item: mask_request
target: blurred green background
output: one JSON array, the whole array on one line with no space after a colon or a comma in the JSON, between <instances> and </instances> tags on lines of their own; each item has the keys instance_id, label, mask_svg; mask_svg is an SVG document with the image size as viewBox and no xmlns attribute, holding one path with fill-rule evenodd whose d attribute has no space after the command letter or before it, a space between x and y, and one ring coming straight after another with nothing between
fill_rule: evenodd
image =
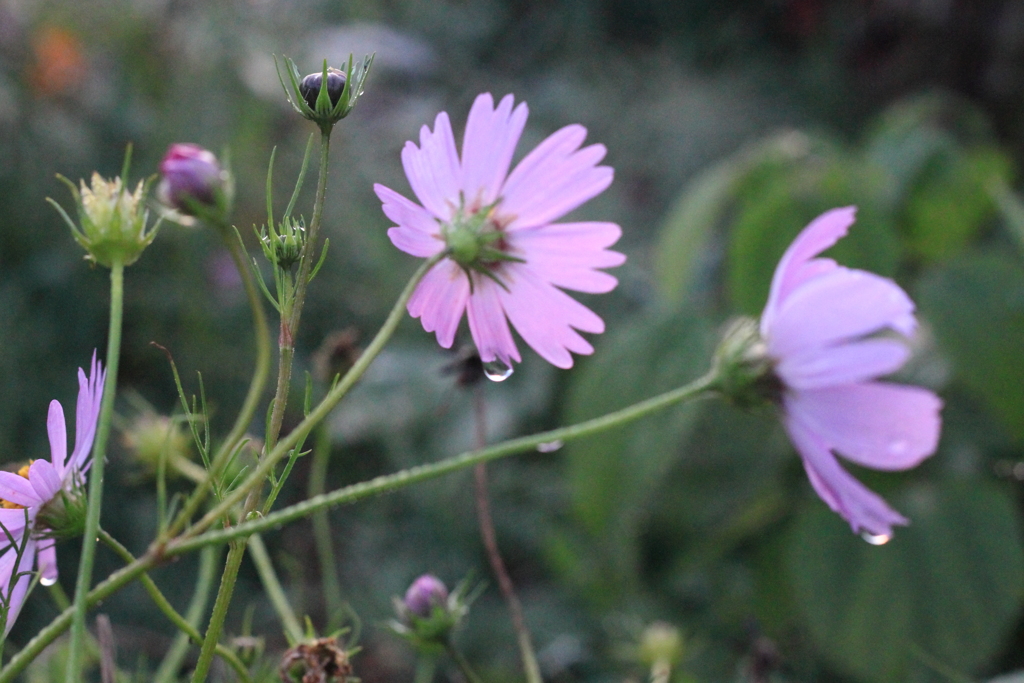
<instances>
[{"instance_id":1,"label":"blurred green background","mask_svg":"<svg viewBox=\"0 0 1024 683\"><path fill-rule=\"evenodd\" d=\"M1024 668L1022 493L1024 470L1024 202L1014 189L1024 152L1024 1L626 0L366 0L361 2L272 0L0 0L0 452L5 460L46 457L45 414L50 398L74 405L74 370L106 343L107 272L89 267L45 197L71 202L55 176L117 175L126 143L134 143L133 178L152 174L169 143L189 140L228 156L239 186L234 221L257 254L250 226L263 223L265 166L277 145L277 203L286 200L312 125L293 114L277 82L272 54L291 56L307 71L376 51L365 97L335 132L324 231L332 242L327 262L314 284L298 343L298 371L314 368L313 354L330 332L351 327L369 340L416 264L390 244L372 182L408 192L399 158L400 147L441 110L451 113L458 137L474 95L486 91L527 101L532 113L518 155L564 124L580 122L607 148L616 183L574 215L622 224L620 286L610 295L578 297L604 317L608 330L570 372L554 370L529 351L511 379L485 387L491 440L586 419L688 381L705 371L719 328L732 314L758 314L776 261L793 235L825 208L858 204L858 222L834 256L897 279L918 302L922 323L914 360L897 378L935 388L947 403L939 452L913 473L854 473L914 521L885 546L868 546L813 494L794 452L771 412L744 413L713 401L670 411L613 434L490 466L499 542L524 602L547 681L640 681L648 675L634 654L641 630L658 619L681 628L687 647L675 681L982 681ZM247 385L253 354L248 311L225 250L208 231L168 226L128 274L119 424L128 430L147 409L170 415L179 407L166 359L150 342L169 348L192 393L202 372L215 434L226 431ZM394 596L426 570L452 584L469 573L490 578L475 524L469 472L331 512L339 580L363 627L355 671L367 683L412 679L414 656L384 627ZM331 487L457 453L473 444L472 398L442 371L454 359L408 318L387 350L331 418ZM108 477L102 524L135 551L143 552L155 528L153 481L119 432ZM168 647L174 631L134 585L101 605L112 619L122 666L140 681ZM493 580L459 636L467 654L488 682L520 680L514 637ZM328 624L310 527L305 521L266 537L295 609L323 628ZM269 663L286 647L279 624L247 562L227 630L262 635ZM196 558L183 558L154 574L173 602L183 610L195 580ZM21 645L56 613L43 591L33 595L10 638ZM309 463L301 460L278 505L303 498ZM76 544L61 545L61 583L73 586ZM112 572L118 562L101 551L98 572ZM288 422L298 421L302 394L295 392ZM459 680L446 664L438 678Z\"/></svg>"}]
</instances>

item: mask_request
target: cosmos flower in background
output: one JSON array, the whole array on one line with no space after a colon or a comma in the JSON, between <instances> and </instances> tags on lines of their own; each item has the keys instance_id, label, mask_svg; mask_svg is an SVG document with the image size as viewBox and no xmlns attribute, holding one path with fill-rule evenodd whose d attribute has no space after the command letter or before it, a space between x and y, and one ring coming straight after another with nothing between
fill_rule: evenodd
<instances>
[{"instance_id":1,"label":"cosmos flower in background","mask_svg":"<svg viewBox=\"0 0 1024 683\"><path fill-rule=\"evenodd\" d=\"M608 249L621 236L619 225L606 222L552 223L606 189L614 179L611 167L597 165L607 152L600 143L581 148L587 132L581 125L567 125L544 140L509 173L512 157L529 113L524 102L513 108L513 96L507 95L495 107L491 94L478 95L469 114L460 159L447 113L437 115L433 131L423 126L419 146L408 141L401 155L405 172L420 205L379 184L374 186L385 213L396 225L387 232L394 245L409 254L426 258L447 250L447 255L426 274L408 303L408 309L445 349L451 347L464 312L468 319L469 330L484 363L499 363L509 369L522 359L510 332L509 321L528 345L554 366L567 369L574 363L571 353L590 354L594 349L578 332L603 333L603 320L561 290L603 294L616 287L617 279L599 269L622 265L626 256Z\"/></svg>"},{"instance_id":2,"label":"cosmos flower in background","mask_svg":"<svg viewBox=\"0 0 1024 683\"><path fill-rule=\"evenodd\" d=\"M784 426L803 461L810 483L821 498L869 541L880 543L890 539L893 525L906 525L909 521L853 477L839 464L836 454L867 468L890 471L910 469L935 452L939 440L941 400L924 388L874 381L901 368L910 356L906 341L916 330L913 301L894 281L865 271L838 266L832 259L815 258L845 235L855 219L854 206L828 211L811 222L788 248L775 270L767 303L760 321L760 333L777 379L781 381Z\"/></svg>"},{"instance_id":3,"label":"cosmos flower in background","mask_svg":"<svg viewBox=\"0 0 1024 683\"><path fill-rule=\"evenodd\" d=\"M31 575L26 573L12 581L16 574L30 572L37 565L43 585L52 585L58 577L55 546L56 538L81 532L84 515L84 474L90 466L89 458L95 435L106 373L94 354L88 376L80 367L78 372L79 386L75 422L75 443L69 458L66 423L62 406L56 399L50 403L47 424L51 453L51 460L35 460L17 472L0 472L0 519L8 533L0 535L0 592L9 601L5 634L10 629L19 613L31 581ZM23 542L24 550L19 558L17 550Z\"/></svg>"}]
</instances>

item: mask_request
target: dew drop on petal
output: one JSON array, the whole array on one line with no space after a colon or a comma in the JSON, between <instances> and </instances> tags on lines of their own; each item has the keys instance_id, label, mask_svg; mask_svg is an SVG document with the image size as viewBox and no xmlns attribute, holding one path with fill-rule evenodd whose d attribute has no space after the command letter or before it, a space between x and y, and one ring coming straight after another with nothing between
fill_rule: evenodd
<instances>
[{"instance_id":1,"label":"dew drop on petal","mask_svg":"<svg viewBox=\"0 0 1024 683\"><path fill-rule=\"evenodd\" d=\"M544 442L537 445L536 450L542 453L549 453L557 451L564 445L562 440L555 440L548 442Z\"/></svg>"},{"instance_id":2,"label":"dew drop on petal","mask_svg":"<svg viewBox=\"0 0 1024 683\"><path fill-rule=\"evenodd\" d=\"M490 380L496 382L500 382L505 380L513 374L513 368L502 361L497 359L483 364L484 374Z\"/></svg>"},{"instance_id":3,"label":"dew drop on petal","mask_svg":"<svg viewBox=\"0 0 1024 683\"><path fill-rule=\"evenodd\" d=\"M884 545L891 540L891 536L887 534L872 534L866 531L861 533L861 538L871 545L879 546Z\"/></svg>"},{"instance_id":4,"label":"dew drop on petal","mask_svg":"<svg viewBox=\"0 0 1024 683\"><path fill-rule=\"evenodd\" d=\"M39 581L40 584L45 587L48 587L56 584L57 580L56 578L51 578L41 577Z\"/></svg>"}]
</instances>

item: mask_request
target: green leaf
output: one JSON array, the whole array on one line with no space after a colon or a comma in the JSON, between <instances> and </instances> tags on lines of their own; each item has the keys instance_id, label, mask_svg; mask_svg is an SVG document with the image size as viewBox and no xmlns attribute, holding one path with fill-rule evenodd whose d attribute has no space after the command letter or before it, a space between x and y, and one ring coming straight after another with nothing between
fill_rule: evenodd
<instances>
[{"instance_id":1,"label":"green leaf","mask_svg":"<svg viewBox=\"0 0 1024 683\"><path fill-rule=\"evenodd\" d=\"M889 214L879 206L876 177L852 160L832 153L794 166L765 167L741 192L740 210L733 226L728 255L727 285L734 307L745 314L757 315L764 306L774 269L788 245L811 220L829 209L854 204L858 206L857 221L847 236L826 253L846 266L861 268L885 275L894 274L899 258L899 247Z\"/></svg>"},{"instance_id":2,"label":"green leaf","mask_svg":"<svg viewBox=\"0 0 1024 683\"><path fill-rule=\"evenodd\" d=\"M899 529L893 540L883 546L871 546L849 532L849 526L818 500L811 501L795 522L788 553L788 564L796 601L820 652L837 666L865 681L906 681L908 668L924 655L955 671L971 672L998 652L1019 616L1024 595L1024 557L1021 530L1013 498L1001 488L978 481L947 482L914 486L891 501L913 521L909 527Z\"/></svg>"},{"instance_id":3,"label":"green leaf","mask_svg":"<svg viewBox=\"0 0 1024 683\"><path fill-rule=\"evenodd\" d=\"M789 132L757 143L699 173L684 189L669 211L661 228L654 254L655 279L665 300L676 306L686 301L702 266L706 266L712 251L710 244L715 230L734 201L737 188L752 170L767 163L777 163L801 157L807 153L808 142L804 134Z\"/></svg>"},{"instance_id":4,"label":"green leaf","mask_svg":"<svg viewBox=\"0 0 1024 683\"><path fill-rule=\"evenodd\" d=\"M998 149L990 147L978 147L949 154L936 155L926 166L914 184L906 203L903 214L906 242L911 251L926 260L932 261L945 259L960 252L995 215L997 207L991 195L990 187L994 184L1006 184L1010 179L1012 165L1010 159Z\"/></svg>"},{"instance_id":5,"label":"green leaf","mask_svg":"<svg viewBox=\"0 0 1024 683\"><path fill-rule=\"evenodd\" d=\"M1015 438L1024 442L1024 354L1021 349L1024 338L1024 270L1018 261L1003 253L991 252L972 255L930 273L921 284L919 301L923 315L932 322L939 344L952 360L955 373L972 392L983 398L1001 419Z\"/></svg>"}]
</instances>

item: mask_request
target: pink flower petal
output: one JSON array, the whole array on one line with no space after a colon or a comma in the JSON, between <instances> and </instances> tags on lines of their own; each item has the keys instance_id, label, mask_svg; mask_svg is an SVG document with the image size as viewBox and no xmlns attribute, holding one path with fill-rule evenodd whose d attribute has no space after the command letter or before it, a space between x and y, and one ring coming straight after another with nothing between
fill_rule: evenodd
<instances>
[{"instance_id":1,"label":"pink flower petal","mask_svg":"<svg viewBox=\"0 0 1024 683\"><path fill-rule=\"evenodd\" d=\"M528 110L525 103L521 103L512 111L513 95L506 95L494 110L491 94L478 95L471 109L466 126L462 150L462 186L467 206L472 211L491 204L497 199L510 165L513 154L527 120Z\"/></svg>"},{"instance_id":2,"label":"pink flower petal","mask_svg":"<svg viewBox=\"0 0 1024 683\"><path fill-rule=\"evenodd\" d=\"M827 346L871 334L898 324L905 329L906 317L912 314L914 305L905 292L891 280L865 271L837 267L804 283L788 296L777 311L773 324L769 326L767 339L770 355L780 359L816 347Z\"/></svg>"},{"instance_id":3,"label":"pink flower petal","mask_svg":"<svg viewBox=\"0 0 1024 683\"><path fill-rule=\"evenodd\" d=\"M939 411L943 403L932 392L918 387L873 382L800 391L786 397L785 408L791 418L817 434L823 443L843 456L861 465L880 470L901 470L914 467L936 450L940 431Z\"/></svg>"},{"instance_id":4,"label":"pink flower petal","mask_svg":"<svg viewBox=\"0 0 1024 683\"><path fill-rule=\"evenodd\" d=\"M439 344L444 348L451 347L469 297L469 282L467 276L458 265L446 258L433 267L425 276L410 299L407 307L411 316L420 318L424 329L429 332L435 332Z\"/></svg>"},{"instance_id":5,"label":"pink flower petal","mask_svg":"<svg viewBox=\"0 0 1024 683\"><path fill-rule=\"evenodd\" d=\"M498 295L499 285L486 277L475 277L473 292L468 299L467 312L469 329L482 361L486 363L498 359L510 366L512 361L520 362L521 358L512 336Z\"/></svg>"},{"instance_id":6,"label":"pink flower petal","mask_svg":"<svg viewBox=\"0 0 1024 683\"><path fill-rule=\"evenodd\" d=\"M47 428L53 466L62 472L67 455L67 433L63 409L59 401L53 400L49 406L47 422Z\"/></svg>"},{"instance_id":7,"label":"pink flower petal","mask_svg":"<svg viewBox=\"0 0 1024 683\"><path fill-rule=\"evenodd\" d=\"M14 473L0 471L0 498L7 501L26 507L35 507L46 501L39 497L29 480Z\"/></svg>"},{"instance_id":8,"label":"pink flower petal","mask_svg":"<svg viewBox=\"0 0 1024 683\"><path fill-rule=\"evenodd\" d=\"M11 543L11 538L8 538L8 532L14 539L15 543L20 542L21 535L26 523L26 513L25 509L8 509L0 508L0 525L6 528L7 534L0 528L0 552Z\"/></svg>"},{"instance_id":9,"label":"pink flower petal","mask_svg":"<svg viewBox=\"0 0 1024 683\"><path fill-rule=\"evenodd\" d=\"M619 226L612 223L594 223L555 224L515 231L509 235L510 250L520 255L541 278L556 286L589 293L604 293L614 288L618 282L615 277L594 269L619 266L626 260L623 254L605 249L616 241L621 233Z\"/></svg>"},{"instance_id":10,"label":"pink flower petal","mask_svg":"<svg viewBox=\"0 0 1024 683\"><path fill-rule=\"evenodd\" d=\"M801 353L783 357L776 365L775 371L788 388L801 390L855 383L877 378L891 373L901 368L911 354L905 343L892 339L868 339L837 346L820 349L816 348Z\"/></svg>"},{"instance_id":11,"label":"pink flower petal","mask_svg":"<svg viewBox=\"0 0 1024 683\"><path fill-rule=\"evenodd\" d=\"M37 547L37 560L41 576L41 578L49 582L55 582L58 577L58 572L55 543L53 538L40 540Z\"/></svg>"},{"instance_id":12,"label":"pink flower petal","mask_svg":"<svg viewBox=\"0 0 1024 683\"><path fill-rule=\"evenodd\" d=\"M29 481L38 497L44 505L52 499L62 487L62 479L51 462L40 459L33 462L29 469Z\"/></svg>"},{"instance_id":13,"label":"pink flower petal","mask_svg":"<svg viewBox=\"0 0 1024 683\"><path fill-rule=\"evenodd\" d=\"M440 112L435 121L435 129L432 133L426 125L422 127L420 136L421 144L418 149L413 142L407 142L402 152L402 161L411 187L423 206L437 218L448 221L459 204L461 185L461 172L449 118L445 112Z\"/></svg>"},{"instance_id":14,"label":"pink flower petal","mask_svg":"<svg viewBox=\"0 0 1024 683\"><path fill-rule=\"evenodd\" d=\"M437 219L422 207L416 204L400 194L380 184L374 184L374 191L382 202L382 208L386 216L400 226L420 232L426 235L440 236L440 226Z\"/></svg>"},{"instance_id":15,"label":"pink flower petal","mask_svg":"<svg viewBox=\"0 0 1024 683\"><path fill-rule=\"evenodd\" d=\"M573 360L569 351L588 356L594 348L573 329L594 333L604 332L604 324L600 317L564 293L541 279L525 264L509 264L499 275L510 289L498 289L498 295L509 320L523 339L543 358L557 367L565 369L572 367Z\"/></svg>"},{"instance_id":16,"label":"pink flower petal","mask_svg":"<svg viewBox=\"0 0 1024 683\"><path fill-rule=\"evenodd\" d=\"M767 337L767 329L771 324L779 306L798 285L807 280L835 267L835 262L830 259L811 259L832 246L845 235L855 219L856 207L851 206L831 210L814 219L800 234L787 249L776 268L771 285L768 301L762 316L762 335Z\"/></svg>"},{"instance_id":17,"label":"pink flower petal","mask_svg":"<svg viewBox=\"0 0 1024 683\"><path fill-rule=\"evenodd\" d=\"M503 199L500 208L503 215L515 216L507 228L511 231L543 225L559 218L603 191L611 184L614 174L610 167L595 165L605 156L606 150L603 145L593 145L578 150L586 135L586 129L578 125L570 125L554 133L524 158L511 173L502 190Z\"/></svg>"},{"instance_id":18,"label":"pink flower petal","mask_svg":"<svg viewBox=\"0 0 1024 683\"><path fill-rule=\"evenodd\" d=\"M414 256L424 258L431 257L445 248L445 242L439 237L432 237L418 231L399 226L390 228L387 234L392 243L402 251Z\"/></svg>"},{"instance_id":19,"label":"pink flower petal","mask_svg":"<svg viewBox=\"0 0 1024 683\"><path fill-rule=\"evenodd\" d=\"M794 445L801 456L809 479L816 492L826 504L848 522L855 533L862 531L878 536L892 536L892 525L906 525L909 521L894 510L879 496L865 487L841 467L824 442L815 432L790 415L785 419L784 423Z\"/></svg>"},{"instance_id":20,"label":"pink flower petal","mask_svg":"<svg viewBox=\"0 0 1024 683\"><path fill-rule=\"evenodd\" d=\"M65 464L65 468L61 475L65 479L86 468L85 462L90 453L95 435L106 375L106 371L98 360L94 350L89 377L79 368L79 391L76 410L75 447L70 458Z\"/></svg>"}]
</instances>

